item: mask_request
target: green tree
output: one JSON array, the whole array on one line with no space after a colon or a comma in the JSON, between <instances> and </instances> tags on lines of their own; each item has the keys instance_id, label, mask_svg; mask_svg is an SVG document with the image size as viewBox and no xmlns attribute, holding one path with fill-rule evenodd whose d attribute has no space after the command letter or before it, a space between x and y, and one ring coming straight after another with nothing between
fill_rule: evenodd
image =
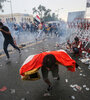
<instances>
[{"instance_id":1,"label":"green tree","mask_svg":"<svg viewBox=\"0 0 90 100\"><path fill-rule=\"evenodd\" d=\"M2 3L6 1L7 0L0 0L0 10L3 8Z\"/></svg>"},{"instance_id":2,"label":"green tree","mask_svg":"<svg viewBox=\"0 0 90 100\"><path fill-rule=\"evenodd\" d=\"M38 12L35 6L32 10L33 10L33 14L37 13Z\"/></svg>"},{"instance_id":3,"label":"green tree","mask_svg":"<svg viewBox=\"0 0 90 100\"><path fill-rule=\"evenodd\" d=\"M33 10L33 14L38 14L39 15L42 20L43 18L43 17L48 15L51 11L50 9L46 9L46 7L44 6L40 5L36 8L35 6L32 10Z\"/></svg>"},{"instance_id":4,"label":"green tree","mask_svg":"<svg viewBox=\"0 0 90 100\"><path fill-rule=\"evenodd\" d=\"M37 8L35 7L31 10L33 10L33 14L38 14L40 16L41 20L46 21L51 21L58 20L57 15L56 17L55 13L52 13L51 15L51 10L50 9L46 9L46 7L41 5L40 4Z\"/></svg>"}]
</instances>

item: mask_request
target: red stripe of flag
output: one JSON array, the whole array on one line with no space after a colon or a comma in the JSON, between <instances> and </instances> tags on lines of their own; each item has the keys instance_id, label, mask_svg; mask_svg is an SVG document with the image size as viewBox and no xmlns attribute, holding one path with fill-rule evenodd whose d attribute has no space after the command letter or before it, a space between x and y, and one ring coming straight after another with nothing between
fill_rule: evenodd
<instances>
[{"instance_id":1,"label":"red stripe of flag","mask_svg":"<svg viewBox=\"0 0 90 100\"><path fill-rule=\"evenodd\" d=\"M37 14L36 16L40 21L40 18Z\"/></svg>"}]
</instances>

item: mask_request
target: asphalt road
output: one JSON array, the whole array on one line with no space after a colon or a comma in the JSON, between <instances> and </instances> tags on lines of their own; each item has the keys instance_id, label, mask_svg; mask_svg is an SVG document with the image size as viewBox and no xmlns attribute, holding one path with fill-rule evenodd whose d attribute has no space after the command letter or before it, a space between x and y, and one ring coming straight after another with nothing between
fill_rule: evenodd
<instances>
[{"instance_id":1,"label":"asphalt road","mask_svg":"<svg viewBox=\"0 0 90 100\"><path fill-rule=\"evenodd\" d=\"M55 47L57 40L58 39L49 38L45 40L38 43L36 43L27 47L23 49L22 50L22 54L20 57L18 52L14 50L12 54L10 54L11 60L10 64L5 61L6 57L4 55L1 59L0 57L0 100L74 100L72 99L79 100L90 100L90 70L88 69L88 65L82 64L84 63L79 62L79 69L76 69L76 72L70 72L66 70L64 66L60 66L59 69L60 80L56 81L55 79L54 81L50 72L49 77L53 85L53 89L51 92L51 96L46 97L44 96L43 95L47 87L47 86L44 82L42 78L41 72L40 70L41 79L36 81L25 81L21 80L21 78L19 74L19 70L25 59L30 55L39 53L45 51L50 51L60 49L60 47Z\"/></svg>"}]
</instances>

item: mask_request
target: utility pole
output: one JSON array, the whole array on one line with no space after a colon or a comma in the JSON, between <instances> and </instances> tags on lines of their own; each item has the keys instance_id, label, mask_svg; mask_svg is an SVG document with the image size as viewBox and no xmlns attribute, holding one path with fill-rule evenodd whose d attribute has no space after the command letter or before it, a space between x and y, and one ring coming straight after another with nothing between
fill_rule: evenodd
<instances>
[{"instance_id":1,"label":"utility pole","mask_svg":"<svg viewBox=\"0 0 90 100\"><path fill-rule=\"evenodd\" d=\"M6 1L10 3L11 14L12 22L13 20L13 14L12 5L12 1L10 0L11 1Z\"/></svg>"},{"instance_id":2,"label":"utility pole","mask_svg":"<svg viewBox=\"0 0 90 100\"><path fill-rule=\"evenodd\" d=\"M12 1L10 0L11 12L12 22L13 20L13 14L12 5Z\"/></svg>"}]
</instances>

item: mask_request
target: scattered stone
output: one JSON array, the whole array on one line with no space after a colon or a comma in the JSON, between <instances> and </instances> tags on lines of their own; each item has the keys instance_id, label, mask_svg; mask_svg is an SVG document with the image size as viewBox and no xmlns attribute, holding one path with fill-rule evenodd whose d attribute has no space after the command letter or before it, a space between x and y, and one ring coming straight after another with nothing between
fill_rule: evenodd
<instances>
[{"instance_id":1,"label":"scattered stone","mask_svg":"<svg viewBox=\"0 0 90 100\"><path fill-rule=\"evenodd\" d=\"M86 91L89 91L90 89L86 87Z\"/></svg>"},{"instance_id":2,"label":"scattered stone","mask_svg":"<svg viewBox=\"0 0 90 100\"><path fill-rule=\"evenodd\" d=\"M88 67L89 71L90 69L90 64Z\"/></svg>"},{"instance_id":3,"label":"scattered stone","mask_svg":"<svg viewBox=\"0 0 90 100\"><path fill-rule=\"evenodd\" d=\"M87 85L83 85L83 88L87 87L85 86Z\"/></svg>"},{"instance_id":4,"label":"scattered stone","mask_svg":"<svg viewBox=\"0 0 90 100\"><path fill-rule=\"evenodd\" d=\"M11 90L11 94L14 94L15 93L15 89L9 89Z\"/></svg>"},{"instance_id":5,"label":"scattered stone","mask_svg":"<svg viewBox=\"0 0 90 100\"><path fill-rule=\"evenodd\" d=\"M72 99L74 100L75 98L75 96L71 96Z\"/></svg>"},{"instance_id":6,"label":"scattered stone","mask_svg":"<svg viewBox=\"0 0 90 100\"><path fill-rule=\"evenodd\" d=\"M26 94L29 94L31 92L27 91Z\"/></svg>"},{"instance_id":7,"label":"scattered stone","mask_svg":"<svg viewBox=\"0 0 90 100\"><path fill-rule=\"evenodd\" d=\"M83 77L87 76L83 74Z\"/></svg>"},{"instance_id":8,"label":"scattered stone","mask_svg":"<svg viewBox=\"0 0 90 100\"><path fill-rule=\"evenodd\" d=\"M89 58L85 58L80 60L82 61L80 62L88 64L90 60Z\"/></svg>"},{"instance_id":9,"label":"scattered stone","mask_svg":"<svg viewBox=\"0 0 90 100\"><path fill-rule=\"evenodd\" d=\"M81 70L81 67L79 67L77 68Z\"/></svg>"},{"instance_id":10,"label":"scattered stone","mask_svg":"<svg viewBox=\"0 0 90 100\"><path fill-rule=\"evenodd\" d=\"M50 96L52 95L48 92L43 94L45 95L43 96Z\"/></svg>"},{"instance_id":11,"label":"scattered stone","mask_svg":"<svg viewBox=\"0 0 90 100\"><path fill-rule=\"evenodd\" d=\"M65 79L66 84L68 81L68 79Z\"/></svg>"},{"instance_id":12,"label":"scattered stone","mask_svg":"<svg viewBox=\"0 0 90 100\"><path fill-rule=\"evenodd\" d=\"M25 98L21 98L21 100L25 100Z\"/></svg>"},{"instance_id":13,"label":"scattered stone","mask_svg":"<svg viewBox=\"0 0 90 100\"><path fill-rule=\"evenodd\" d=\"M81 72L80 75L81 76L82 76Z\"/></svg>"},{"instance_id":14,"label":"scattered stone","mask_svg":"<svg viewBox=\"0 0 90 100\"><path fill-rule=\"evenodd\" d=\"M77 89L75 88L72 89L75 91L77 91Z\"/></svg>"}]
</instances>

